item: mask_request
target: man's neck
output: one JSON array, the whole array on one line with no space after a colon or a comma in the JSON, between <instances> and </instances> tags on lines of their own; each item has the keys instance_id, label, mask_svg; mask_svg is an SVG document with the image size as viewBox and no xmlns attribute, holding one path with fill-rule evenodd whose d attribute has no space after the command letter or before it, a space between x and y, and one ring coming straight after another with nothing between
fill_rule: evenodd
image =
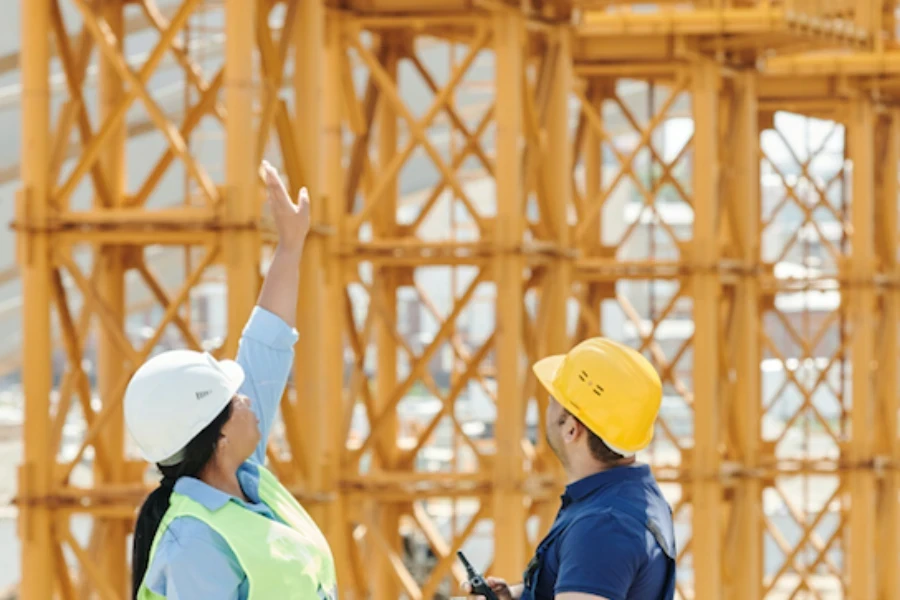
<instances>
[{"instance_id":1,"label":"man's neck","mask_svg":"<svg viewBox=\"0 0 900 600\"><path fill-rule=\"evenodd\" d=\"M237 470L225 469L220 468L216 465L210 465L200 474L199 478L208 485L237 498L241 499L246 502L249 502L240 485L237 475Z\"/></svg>"},{"instance_id":2,"label":"man's neck","mask_svg":"<svg viewBox=\"0 0 900 600\"><path fill-rule=\"evenodd\" d=\"M634 456L620 460L614 463L603 463L592 459L579 464L572 465L565 471L568 478L568 485L595 474L613 469L619 467L635 464L636 460Z\"/></svg>"}]
</instances>

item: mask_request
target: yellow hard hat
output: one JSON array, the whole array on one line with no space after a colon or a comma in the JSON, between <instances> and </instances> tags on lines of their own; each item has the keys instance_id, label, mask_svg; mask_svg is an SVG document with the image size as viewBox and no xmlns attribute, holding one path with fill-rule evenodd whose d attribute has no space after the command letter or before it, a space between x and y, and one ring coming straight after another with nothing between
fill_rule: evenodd
<instances>
[{"instance_id":1,"label":"yellow hard hat","mask_svg":"<svg viewBox=\"0 0 900 600\"><path fill-rule=\"evenodd\" d=\"M556 400L602 440L612 450L625 456L630 456L648 446L653 437L654 425L662 401L662 385L658 373L640 353L629 347L605 338L598 337L585 340L570 350L568 354L547 357L534 364L533 370L539 381Z\"/></svg>"}]
</instances>

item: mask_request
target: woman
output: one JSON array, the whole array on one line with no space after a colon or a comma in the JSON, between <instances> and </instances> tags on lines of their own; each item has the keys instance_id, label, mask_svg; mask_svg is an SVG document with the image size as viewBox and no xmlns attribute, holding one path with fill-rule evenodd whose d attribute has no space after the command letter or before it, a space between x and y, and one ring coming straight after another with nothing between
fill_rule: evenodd
<instances>
[{"instance_id":1,"label":"woman","mask_svg":"<svg viewBox=\"0 0 900 600\"><path fill-rule=\"evenodd\" d=\"M308 196L304 188L296 206L288 196L275 170L264 162L267 192L278 233L278 244L258 301L243 331L236 361L217 361L209 354L184 350L164 352L141 366L129 383L124 399L126 423L144 458L157 464L164 478L144 502L135 527L132 584L134 598L225 599L313 599L337 597L334 564L328 544L311 518L265 467L266 443L291 367L297 334L294 328L299 281L299 264L310 223Z\"/></svg>"}]
</instances>

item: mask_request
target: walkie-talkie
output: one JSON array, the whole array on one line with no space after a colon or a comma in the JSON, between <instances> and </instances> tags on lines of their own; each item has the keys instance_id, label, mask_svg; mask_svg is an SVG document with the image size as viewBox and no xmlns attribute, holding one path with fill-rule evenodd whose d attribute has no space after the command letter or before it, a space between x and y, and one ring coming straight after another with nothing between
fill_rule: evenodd
<instances>
[{"instance_id":1,"label":"walkie-talkie","mask_svg":"<svg viewBox=\"0 0 900 600\"><path fill-rule=\"evenodd\" d=\"M458 551L457 554L464 566L467 572L468 581L472 588L472 595L480 595L484 597L488 600L498 600L497 596L484 579L482 575L477 572L469 562L461 551Z\"/></svg>"}]
</instances>

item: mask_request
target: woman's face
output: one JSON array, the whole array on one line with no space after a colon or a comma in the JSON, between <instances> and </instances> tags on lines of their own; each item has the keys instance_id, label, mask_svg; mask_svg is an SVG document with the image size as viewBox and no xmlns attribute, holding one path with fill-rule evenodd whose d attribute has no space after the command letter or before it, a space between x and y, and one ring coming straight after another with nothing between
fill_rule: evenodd
<instances>
[{"instance_id":1,"label":"woman's face","mask_svg":"<svg viewBox=\"0 0 900 600\"><path fill-rule=\"evenodd\" d=\"M251 407L252 399L242 395L235 395L232 401L232 407L231 416L222 429L222 435L225 440L220 440L219 451L224 451L228 462L240 465L252 455L260 441L261 437L259 426L259 420ZM228 442L222 445L221 441Z\"/></svg>"}]
</instances>

